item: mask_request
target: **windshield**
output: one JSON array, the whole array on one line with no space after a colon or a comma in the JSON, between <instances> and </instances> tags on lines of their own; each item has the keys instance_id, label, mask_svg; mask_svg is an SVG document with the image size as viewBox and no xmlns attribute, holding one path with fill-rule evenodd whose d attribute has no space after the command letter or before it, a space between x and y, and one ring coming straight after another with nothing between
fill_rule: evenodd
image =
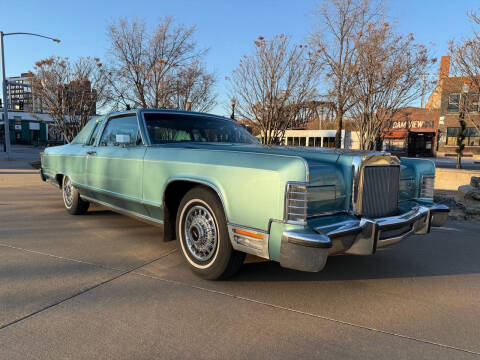
<instances>
[{"instance_id":1,"label":"windshield","mask_svg":"<svg viewBox=\"0 0 480 360\"><path fill-rule=\"evenodd\" d=\"M251 135L245 128L233 121L227 119L217 118L210 116L180 114L172 113L144 113L146 127L152 144L157 144L181 142L203 142L226 143L235 143L254 144L259 143L259 140Z\"/></svg>"}]
</instances>

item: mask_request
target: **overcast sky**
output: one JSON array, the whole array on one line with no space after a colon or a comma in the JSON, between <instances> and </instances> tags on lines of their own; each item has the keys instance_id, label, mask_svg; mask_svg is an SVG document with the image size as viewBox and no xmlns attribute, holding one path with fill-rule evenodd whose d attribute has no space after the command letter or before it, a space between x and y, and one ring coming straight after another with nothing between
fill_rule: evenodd
<instances>
[{"instance_id":1,"label":"overcast sky","mask_svg":"<svg viewBox=\"0 0 480 360\"><path fill-rule=\"evenodd\" d=\"M241 56L252 51L253 41L260 35L269 38L274 34L289 33L297 42L306 39L316 24L314 12L320 1L308 0L244 0L240 1L200 0L186 0L86 1L0 0L0 9L2 16L0 31L9 32L33 32L60 38L60 44L34 37L15 36L5 38L5 47L7 76L14 76L32 69L35 61L52 55L67 56L73 59L79 56L93 56L104 58L109 46L106 34L106 28L110 21L122 17L142 17L152 26L161 16L172 16L179 22L197 27L196 38L200 47L210 48L206 59L208 69L215 72L218 82L216 89L219 103L212 112L225 115L225 104L230 102L226 96L225 79L237 65ZM397 30L402 33L414 33L416 40L430 47L434 56L439 57L446 54L449 40L471 34L471 26L467 20L466 11L480 8L480 0L392 0L387 3L390 20L397 23Z\"/></svg>"}]
</instances>

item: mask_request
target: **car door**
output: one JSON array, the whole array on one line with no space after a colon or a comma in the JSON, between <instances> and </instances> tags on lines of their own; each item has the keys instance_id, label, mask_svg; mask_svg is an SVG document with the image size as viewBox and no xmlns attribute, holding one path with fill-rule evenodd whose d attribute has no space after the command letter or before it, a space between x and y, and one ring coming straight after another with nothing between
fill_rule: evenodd
<instances>
[{"instance_id":1,"label":"car door","mask_svg":"<svg viewBox=\"0 0 480 360\"><path fill-rule=\"evenodd\" d=\"M83 187L86 183L86 160L89 149L89 145L88 145L92 132L96 132L100 125L102 118L95 118L90 120L67 147L64 147L65 149L63 156L64 161L59 162L62 166L61 171L69 176L73 184L78 187Z\"/></svg>"},{"instance_id":2,"label":"car door","mask_svg":"<svg viewBox=\"0 0 480 360\"><path fill-rule=\"evenodd\" d=\"M146 211L142 201L142 191L143 161L146 150L139 132L138 122L136 114L126 114L110 117L104 127L100 139L88 153L87 160L87 176L88 186L96 200L106 203L115 207L144 215ZM116 140L125 139L125 135L129 137L129 142L120 144Z\"/></svg>"}]
</instances>

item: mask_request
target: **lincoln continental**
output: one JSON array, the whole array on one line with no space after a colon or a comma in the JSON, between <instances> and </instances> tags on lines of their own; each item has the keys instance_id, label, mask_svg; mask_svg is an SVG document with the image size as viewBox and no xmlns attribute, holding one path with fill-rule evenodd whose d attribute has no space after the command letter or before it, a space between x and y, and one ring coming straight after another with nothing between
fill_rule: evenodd
<instances>
[{"instance_id":1,"label":"lincoln continental","mask_svg":"<svg viewBox=\"0 0 480 360\"><path fill-rule=\"evenodd\" d=\"M166 241L178 239L179 250L192 270L201 277L208 279L228 278L239 270L247 254L279 262L283 267L316 273L324 268L328 256L340 254L370 255L409 236L429 233L432 226L442 226L446 221L449 209L433 202L434 164L427 160L404 158L400 159L388 153L350 150L300 147L264 146L235 120L202 113L161 110L133 110L91 119L70 144L47 148L42 157L41 178L61 188L65 210L74 215L87 213L90 203L100 204L115 211L160 226L159 234Z\"/></svg>"}]
</instances>

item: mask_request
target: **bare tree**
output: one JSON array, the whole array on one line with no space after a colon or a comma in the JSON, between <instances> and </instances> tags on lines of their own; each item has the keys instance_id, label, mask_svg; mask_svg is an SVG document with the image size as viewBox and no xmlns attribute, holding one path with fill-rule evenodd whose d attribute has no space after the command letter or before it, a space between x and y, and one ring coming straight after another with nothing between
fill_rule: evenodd
<instances>
[{"instance_id":1,"label":"bare tree","mask_svg":"<svg viewBox=\"0 0 480 360\"><path fill-rule=\"evenodd\" d=\"M108 100L108 96L106 75L102 64L98 58L80 58L73 63L67 58L51 57L37 62L32 73L32 92L35 94L35 98L41 102L42 106L53 119L56 131L62 134L67 142L70 142L96 112L97 106L102 107Z\"/></svg>"},{"instance_id":2,"label":"bare tree","mask_svg":"<svg viewBox=\"0 0 480 360\"><path fill-rule=\"evenodd\" d=\"M472 93L478 94L480 87L480 34L479 30L480 24L480 17L476 12L472 12L468 15L474 27L473 34L468 38L463 39L455 44L454 40L450 42L449 48L452 58L453 67L456 74L466 77L472 89ZM477 131L480 131L480 119L467 112L467 117L477 129ZM471 100L479 101L469 97L466 102L467 109L468 108L473 105Z\"/></svg>"},{"instance_id":3,"label":"bare tree","mask_svg":"<svg viewBox=\"0 0 480 360\"><path fill-rule=\"evenodd\" d=\"M311 40L312 45L316 48L322 61L325 65L327 83L329 84L329 94L335 106L337 129L335 140L335 147L341 148L341 133L343 126L343 117L355 103L352 90L355 85L356 78L354 72L357 56L355 44L356 40L364 32L367 23L378 22L383 15L383 9L379 6L373 6L371 0L336 0L330 1L324 0L319 9L319 29L313 33Z\"/></svg>"},{"instance_id":4,"label":"bare tree","mask_svg":"<svg viewBox=\"0 0 480 360\"><path fill-rule=\"evenodd\" d=\"M355 101L351 109L351 114L354 119L354 125L359 134L361 149L375 149L376 145L380 139L382 130L390 123L393 117L399 110L419 97L422 91L422 80L421 76L435 60L430 58L427 50L423 45L415 44L413 34L406 36L396 35L388 23L381 24L370 24L366 26L363 33L355 43L357 55L356 63L352 74L355 78L355 85L352 89L352 97Z\"/></svg>"},{"instance_id":5,"label":"bare tree","mask_svg":"<svg viewBox=\"0 0 480 360\"><path fill-rule=\"evenodd\" d=\"M181 109L186 109L194 111L206 112L212 109L216 103L215 97L211 90L214 87L215 79L212 74L207 73L203 65L197 61L179 71L175 80L175 91L174 91L171 99L171 103L174 108Z\"/></svg>"},{"instance_id":6,"label":"bare tree","mask_svg":"<svg viewBox=\"0 0 480 360\"><path fill-rule=\"evenodd\" d=\"M110 85L114 96L114 106L129 106L144 108L170 108L208 110L215 105L215 96L213 90L215 79L213 75L207 72L201 61L207 50L197 50L194 39L195 27L187 27L183 25L176 26L171 18L161 18L153 31L147 29L145 22L136 19L131 21L124 19L112 23L108 29L108 33L111 43Z\"/></svg>"},{"instance_id":7,"label":"bare tree","mask_svg":"<svg viewBox=\"0 0 480 360\"><path fill-rule=\"evenodd\" d=\"M296 117L301 104L314 99L316 93L315 89L319 78L319 63L317 54L309 52L305 45L293 45L287 35L275 35L270 41L260 37L254 42L255 46L253 54L243 56L238 67L233 72L229 80L232 86L232 94L236 101L236 109L239 116L246 120L251 120L261 133L263 143L268 144L279 143L284 136L285 131Z\"/></svg>"}]
</instances>

